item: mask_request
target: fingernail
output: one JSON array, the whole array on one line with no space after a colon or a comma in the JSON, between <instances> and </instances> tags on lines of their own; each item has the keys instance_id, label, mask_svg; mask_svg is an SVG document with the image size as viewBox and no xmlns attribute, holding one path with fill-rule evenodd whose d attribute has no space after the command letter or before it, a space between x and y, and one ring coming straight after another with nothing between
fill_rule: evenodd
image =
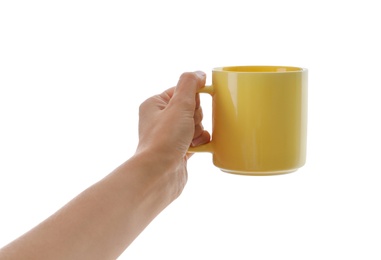
<instances>
[{"instance_id":1,"label":"fingernail","mask_svg":"<svg viewBox=\"0 0 381 260\"><path fill-rule=\"evenodd\" d=\"M203 79L207 76L206 75L204 72L200 71L195 71L196 75L201 79Z\"/></svg>"}]
</instances>

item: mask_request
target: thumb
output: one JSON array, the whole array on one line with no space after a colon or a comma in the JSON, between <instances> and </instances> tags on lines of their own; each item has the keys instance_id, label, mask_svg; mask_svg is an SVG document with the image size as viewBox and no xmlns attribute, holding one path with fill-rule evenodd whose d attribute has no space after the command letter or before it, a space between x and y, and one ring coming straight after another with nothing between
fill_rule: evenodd
<instances>
[{"instance_id":1,"label":"thumb","mask_svg":"<svg viewBox=\"0 0 381 260\"><path fill-rule=\"evenodd\" d=\"M178 82L171 100L170 103L175 106L179 109L189 111L194 111L196 107L196 98L195 98L197 91L205 85L206 75L203 71L197 71L195 72L187 72L182 74Z\"/></svg>"}]
</instances>

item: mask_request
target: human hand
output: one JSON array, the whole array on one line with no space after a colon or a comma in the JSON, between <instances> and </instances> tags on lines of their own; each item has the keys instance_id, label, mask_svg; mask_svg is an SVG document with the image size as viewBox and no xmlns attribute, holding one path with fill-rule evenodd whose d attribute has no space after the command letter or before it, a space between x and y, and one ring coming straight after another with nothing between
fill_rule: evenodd
<instances>
[{"instance_id":1,"label":"human hand","mask_svg":"<svg viewBox=\"0 0 381 260\"><path fill-rule=\"evenodd\" d=\"M140 107L139 142L136 154L104 178L84 191L49 218L24 235L21 239L17 239L0 250L0 259L116 259L152 220L168 205L181 194L187 179L186 161L191 156L187 152L191 143L196 146L210 141L210 134L202 129L202 113L199 96L196 91L205 85L205 74L201 72L193 73L184 73L180 78L176 87L169 89L163 93L147 99Z\"/></svg>"},{"instance_id":2,"label":"human hand","mask_svg":"<svg viewBox=\"0 0 381 260\"><path fill-rule=\"evenodd\" d=\"M175 179L181 177L178 182L182 183L180 189L185 185L187 177L186 165L187 159L191 156L187 152L190 145L196 146L210 141L210 134L204 130L201 122L203 118L199 95L196 91L204 86L206 77L205 73L199 71L191 73L190 72L182 74L176 87L170 88L161 94L151 97L141 104L139 116L139 143L137 153L144 153L149 154L154 157L159 157L159 163L165 163L167 167L174 169L173 173L177 175Z\"/></svg>"}]
</instances>

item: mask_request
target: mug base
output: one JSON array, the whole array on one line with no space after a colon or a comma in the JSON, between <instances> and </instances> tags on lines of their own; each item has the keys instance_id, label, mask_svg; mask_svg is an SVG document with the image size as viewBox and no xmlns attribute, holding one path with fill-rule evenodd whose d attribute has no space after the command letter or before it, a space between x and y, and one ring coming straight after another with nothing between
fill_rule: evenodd
<instances>
[{"instance_id":1,"label":"mug base","mask_svg":"<svg viewBox=\"0 0 381 260\"><path fill-rule=\"evenodd\" d=\"M297 171L298 168L286 170L276 171L257 172L251 171L239 171L224 169L220 168L221 171L231 174L241 175L250 176L266 176L279 175L291 173Z\"/></svg>"}]
</instances>

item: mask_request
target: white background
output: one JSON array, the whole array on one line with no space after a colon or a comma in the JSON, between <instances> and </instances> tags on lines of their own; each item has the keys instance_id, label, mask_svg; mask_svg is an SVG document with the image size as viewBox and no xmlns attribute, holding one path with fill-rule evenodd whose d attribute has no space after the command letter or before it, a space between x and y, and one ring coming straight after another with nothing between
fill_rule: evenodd
<instances>
[{"instance_id":1,"label":"white background","mask_svg":"<svg viewBox=\"0 0 381 260\"><path fill-rule=\"evenodd\" d=\"M84 189L104 176L133 154L137 143L138 106L145 99L176 84L180 74L185 71L204 70L210 79L212 67L231 65L289 65L309 68L309 109L308 160L306 166L293 174L271 177L249 177L230 175L220 171L212 165L210 154L197 154L189 163L189 181L182 195L153 221L119 259L381 259L380 160L381 65L380 15L378 1L336 1L269 0L263 1L223 0L163 1L15 1L2 0L0 4L0 247L22 234L47 217ZM211 129L211 102L209 96L202 96L206 128Z\"/></svg>"}]
</instances>

